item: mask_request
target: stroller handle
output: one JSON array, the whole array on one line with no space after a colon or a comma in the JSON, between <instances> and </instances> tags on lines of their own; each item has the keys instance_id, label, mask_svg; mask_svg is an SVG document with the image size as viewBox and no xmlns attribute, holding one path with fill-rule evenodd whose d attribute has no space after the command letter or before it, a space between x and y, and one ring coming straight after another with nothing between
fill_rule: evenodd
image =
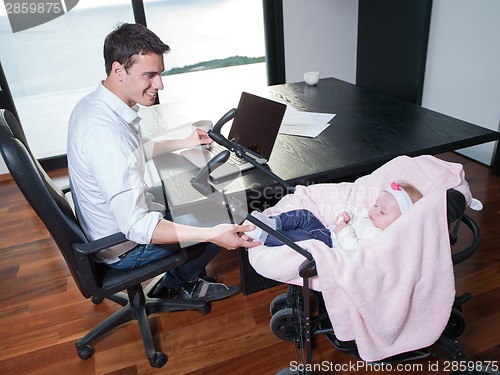
<instances>
[{"instance_id":1,"label":"stroller handle","mask_svg":"<svg viewBox=\"0 0 500 375\"><path fill-rule=\"evenodd\" d=\"M209 132L216 133L220 134L220 131L223 125L232 119L236 116L237 110L236 108L233 108L223 115Z\"/></svg>"},{"instance_id":2,"label":"stroller handle","mask_svg":"<svg viewBox=\"0 0 500 375\"><path fill-rule=\"evenodd\" d=\"M212 129L211 128L208 132L209 137L222 146L232 151L234 148L231 142L223 136L220 132L222 126L235 117L237 112L237 108L232 108L219 119Z\"/></svg>"},{"instance_id":3,"label":"stroller handle","mask_svg":"<svg viewBox=\"0 0 500 375\"><path fill-rule=\"evenodd\" d=\"M191 185L199 192L203 195L217 201L223 206L225 206L232 220L235 217L245 218L258 227L264 230L280 241L305 257L308 261L312 261L312 268L314 268L314 261L312 255L285 236L274 229L268 226L248 213L246 208L241 207L240 202L235 201L232 197L225 195L224 191L217 190L210 182L210 173L217 168L226 162L230 155L229 150L224 150L212 158L191 180Z\"/></svg>"},{"instance_id":4,"label":"stroller handle","mask_svg":"<svg viewBox=\"0 0 500 375\"><path fill-rule=\"evenodd\" d=\"M230 153L228 150L224 150L215 156L198 172L196 176L192 177L190 181L192 186L199 192L203 195L206 196L216 191L212 184L209 183L209 177L211 172L225 163L229 159Z\"/></svg>"},{"instance_id":5,"label":"stroller handle","mask_svg":"<svg viewBox=\"0 0 500 375\"><path fill-rule=\"evenodd\" d=\"M230 140L220 133L222 126L236 116L237 112L237 108L233 108L227 112L219 119L214 127L210 130L208 132L209 137L213 139L218 144L235 153L239 158L243 158L261 172L274 180L289 191L287 192L294 192L295 188L268 169L259 163L252 157L248 156L247 153L252 152L245 147L237 143L234 139Z\"/></svg>"}]
</instances>

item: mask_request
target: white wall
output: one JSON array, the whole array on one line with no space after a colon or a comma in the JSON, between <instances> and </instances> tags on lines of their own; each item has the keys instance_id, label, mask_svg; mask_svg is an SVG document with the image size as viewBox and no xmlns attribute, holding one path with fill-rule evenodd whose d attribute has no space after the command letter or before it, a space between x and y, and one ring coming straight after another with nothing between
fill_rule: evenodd
<instances>
[{"instance_id":1,"label":"white wall","mask_svg":"<svg viewBox=\"0 0 500 375\"><path fill-rule=\"evenodd\" d=\"M500 23L497 18L500 13L500 0L434 0L433 4L422 106L491 129L498 130L500 121L500 45L498 39L500 32ZM356 65L358 1L344 0L287 0L283 3L285 46L286 82L303 81L303 72L309 70L319 70L322 77L331 76L352 83L356 83ZM474 159L490 165L495 143L489 143L460 151Z\"/></svg>"},{"instance_id":2,"label":"white wall","mask_svg":"<svg viewBox=\"0 0 500 375\"><path fill-rule=\"evenodd\" d=\"M321 77L334 77L355 84L356 71L358 0L283 0L285 48L286 83L303 81L303 73L310 70L319 71Z\"/></svg>"},{"instance_id":3,"label":"white wall","mask_svg":"<svg viewBox=\"0 0 500 375\"><path fill-rule=\"evenodd\" d=\"M500 24L499 20L500 10L500 0L434 0L433 2L422 106L494 130L499 130L500 116ZM490 165L495 143L486 144L469 148L459 151L470 157Z\"/></svg>"}]
</instances>

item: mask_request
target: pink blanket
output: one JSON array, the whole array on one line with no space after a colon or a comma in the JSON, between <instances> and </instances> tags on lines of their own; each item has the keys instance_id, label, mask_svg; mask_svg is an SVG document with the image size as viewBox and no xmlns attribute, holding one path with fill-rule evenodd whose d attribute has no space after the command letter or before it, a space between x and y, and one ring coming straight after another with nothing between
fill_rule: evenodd
<instances>
[{"instance_id":1,"label":"pink blanket","mask_svg":"<svg viewBox=\"0 0 500 375\"><path fill-rule=\"evenodd\" d=\"M353 183L321 184L305 187L300 185L294 194L286 196L274 207L267 209L264 213L273 214L298 208L306 208L313 212L325 225L332 225L335 219L333 214L349 204L371 206L379 192L395 180L405 180L417 187L425 196L410 209L373 240L361 242L357 249L349 251L329 248L321 242L314 240L297 242L310 252L316 260L318 275L310 280L311 288L322 292L328 313L338 339L343 341L356 340L360 357L367 361L376 361L401 353L430 346L439 338L447 323L455 296L454 278L446 214L446 189L454 188L462 192L470 205L472 197L461 165L442 161L432 156L409 157L401 156L389 162L371 174L358 179ZM303 280L298 276L298 268L305 259L287 246L273 247L260 246L249 250L250 262L257 272L266 277L285 283L301 285Z\"/></svg>"}]
</instances>

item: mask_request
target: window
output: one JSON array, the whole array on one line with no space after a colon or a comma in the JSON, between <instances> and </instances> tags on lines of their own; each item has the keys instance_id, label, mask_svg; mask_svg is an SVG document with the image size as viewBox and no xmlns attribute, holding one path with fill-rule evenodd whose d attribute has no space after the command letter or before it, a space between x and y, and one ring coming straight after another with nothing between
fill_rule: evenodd
<instances>
[{"instance_id":1,"label":"window","mask_svg":"<svg viewBox=\"0 0 500 375\"><path fill-rule=\"evenodd\" d=\"M176 103L181 106L188 101L190 106L196 105L196 111L188 121L195 121L199 119L210 119L214 122L228 110L237 105L242 90L254 91L267 86L265 55L264 25L262 3L258 1L234 0L175 1L170 2L147 0L144 3L147 25L152 30L166 43L170 46L171 50L165 57L166 74L164 78L165 89L159 94L160 103ZM205 104L210 97L210 105Z\"/></svg>"},{"instance_id":2,"label":"window","mask_svg":"<svg viewBox=\"0 0 500 375\"><path fill-rule=\"evenodd\" d=\"M43 159L65 154L67 125L70 114L77 101L96 87L99 81L105 77L102 49L104 37L120 22L135 22L130 0L116 0L110 5L99 0L80 0L78 5L65 15L39 26L15 33L11 29L4 9L0 8L0 59L21 121L32 149L37 158ZM214 121L231 107L236 106L240 91L266 86L266 75L262 2L243 0L159 1L144 1L147 25L173 49L165 58L167 74L164 78L165 88L159 97L161 102L182 102L188 100L200 100L200 109L207 97L221 96L220 109L212 108ZM236 66L227 66L235 62L242 62L237 56L243 57L244 62L260 62ZM211 69L221 63L224 68Z\"/></svg>"},{"instance_id":3,"label":"window","mask_svg":"<svg viewBox=\"0 0 500 375\"><path fill-rule=\"evenodd\" d=\"M37 158L45 158L66 153L66 133L69 116L73 107L80 98L96 88L97 83L105 76L102 54L102 45L104 38L118 21L133 22L133 13L129 2L108 7L100 6L86 6L97 2L91 1L81 1L76 7L66 14L42 25L12 34L6 14L0 14L0 57L15 105L32 150Z\"/></svg>"}]
</instances>

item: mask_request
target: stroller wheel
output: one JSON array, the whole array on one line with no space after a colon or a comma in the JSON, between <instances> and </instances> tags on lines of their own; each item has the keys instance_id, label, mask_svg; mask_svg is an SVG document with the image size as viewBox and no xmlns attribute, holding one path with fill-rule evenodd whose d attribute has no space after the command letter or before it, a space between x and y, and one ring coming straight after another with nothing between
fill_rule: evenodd
<instances>
[{"instance_id":1,"label":"stroller wheel","mask_svg":"<svg viewBox=\"0 0 500 375\"><path fill-rule=\"evenodd\" d=\"M302 312L296 309L290 308L285 308L276 312L272 317L270 322L270 326L271 330L275 336L283 340L288 341L300 342L303 340L302 333L302 329L305 325L305 320L304 316Z\"/></svg>"},{"instance_id":2,"label":"stroller wheel","mask_svg":"<svg viewBox=\"0 0 500 375\"><path fill-rule=\"evenodd\" d=\"M452 309L450 318L445 329L444 334L449 337L457 338L464 332L466 323L464 314L460 311L457 308Z\"/></svg>"},{"instance_id":3,"label":"stroller wheel","mask_svg":"<svg viewBox=\"0 0 500 375\"><path fill-rule=\"evenodd\" d=\"M271 316L273 315L280 310L286 308L288 305L287 293L282 293L274 298L271 302L270 306L270 310Z\"/></svg>"}]
</instances>

